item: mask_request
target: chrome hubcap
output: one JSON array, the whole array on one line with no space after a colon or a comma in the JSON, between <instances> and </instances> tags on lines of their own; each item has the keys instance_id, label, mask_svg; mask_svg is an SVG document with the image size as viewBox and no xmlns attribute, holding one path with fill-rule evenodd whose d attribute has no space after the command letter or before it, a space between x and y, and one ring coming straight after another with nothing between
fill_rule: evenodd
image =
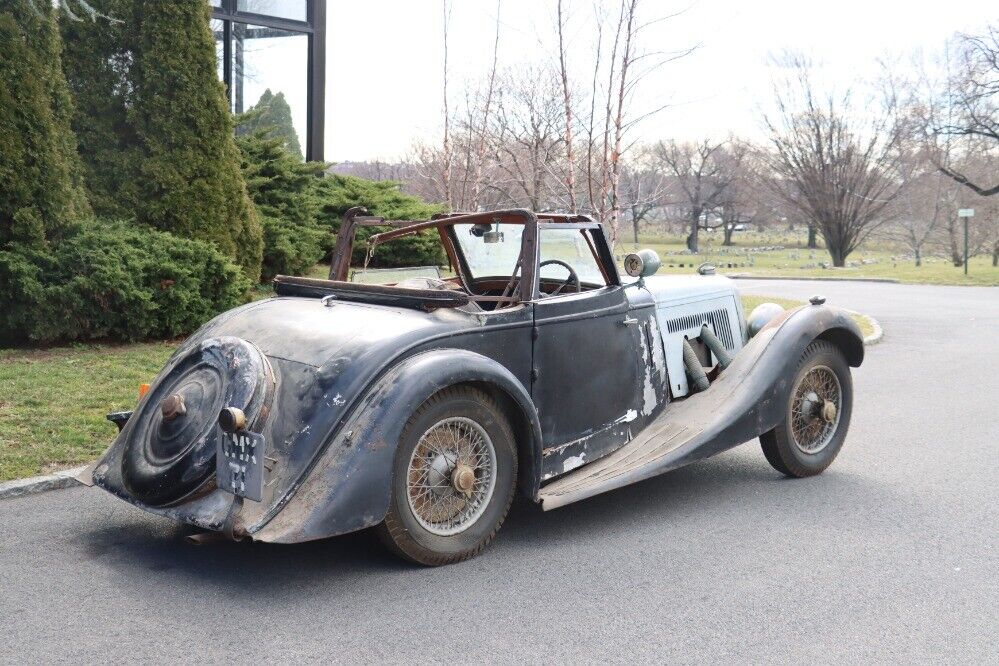
<instances>
[{"instance_id":1,"label":"chrome hubcap","mask_svg":"<svg viewBox=\"0 0 999 666\"><path fill-rule=\"evenodd\" d=\"M827 366L814 366L802 377L794 387L790 409L791 430L795 445L805 454L815 454L823 450L828 445L835 435L839 422L842 403L842 390L835 372Z\"/></svg>"},{"instance_id":2,"label":"chrome hubcap","mask_svg":"<svg viewBox=\"0 0 999 666\"><path fill-rule=\"evenodd\" d=\"M485 430L473 420L462 417L450 417L437 422L423 434L413 451L407 473L407 495L410 508L420 525L435 535L448 536L462 532L474 523L484 511L494 491L496 480L496 455L492 442Z\"/></svg>"}]
</instances>

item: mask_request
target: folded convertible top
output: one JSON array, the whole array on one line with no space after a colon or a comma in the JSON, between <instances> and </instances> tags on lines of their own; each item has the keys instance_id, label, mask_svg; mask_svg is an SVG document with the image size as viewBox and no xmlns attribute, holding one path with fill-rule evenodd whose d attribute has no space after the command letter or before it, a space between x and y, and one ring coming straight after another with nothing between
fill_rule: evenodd
<instances>
[{"instance_id":1,"label":"folded convertible top","mask_svg":"<svg viewBox=\"0 0 999 666\"><path fill-rule=\"evenodd\" d=\"M450 290L424 289L357 283L341 281L278 275L273 281L275 292L281 296L319 297L332 296L341 300L373 303L420 309L430 311L441 308L456 308L468 305L471 299L466 293Z\"/></svg>"}]
</instances>

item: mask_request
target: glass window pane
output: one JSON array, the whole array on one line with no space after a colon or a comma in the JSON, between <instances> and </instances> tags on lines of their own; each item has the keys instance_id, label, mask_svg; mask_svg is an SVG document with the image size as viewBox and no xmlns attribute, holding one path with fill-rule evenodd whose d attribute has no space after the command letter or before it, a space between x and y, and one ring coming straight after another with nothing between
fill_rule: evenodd
<instances>
[{"instance_id":1,"label":"glass window pane","mask_svg":"<svg viewBox=\"0 0 999 666\"><path fill-rule=\"evenodd\" d=\"M257 13L264 15L300 21L307 21L307 5L306 0L237 0L237 11Z\"/></svg>"},{"instance_id":2,"label":"glass window pane","mask_svg":"<svg viewBox=\"0 0 999 666\"><path fill-rule=\"evenodd\" d=\"M308 38L306 34L238 23L232 23L233 52L232 99L234 112L238 114L257 107L262 114L242 127L245 132L264 126L272 128L273 135L284 138L286 146L294 153L303 156L307 138L308 66Z\"/></svg>"},{"instance_id":3,"label":"glass window pane","mask_svg":"<svg viewBox=\"0 0 999 666\"><path fill-rule=\"evenodd\" d=\"M543 223L540 227L540 256L541 262L551 259L563 261L573 268L582 282L604 286L606 283L600 271L599 265L585 238L579 230L546 228ZM564 280L569 274L565 267L555 264L551 264L540 269L540 277Z\"/></svg>"},{"instance_id":4,"label":"glass window pane","mask_svg":"<svg viewBox=\"0 0 999 666\"><path fill-rule=\"evenodd\" d=\"M500 224L499 229L502 235L497 243L486 243L481 232L473 235L473 224L455 224L454 231L465 259L474 279L489 276L509 276L513 274L520 256L524 225L514 224Z\"/></svg>"},{"instance_id":5,"label":"glass window pane","mask_svg":"<svg viewBox=\"0 0 999 666\"><path fill-rule=\"evenodd\" d=\"M210 7L211 6L217 8L221 8L222 4L222 0L209 0Z\"/></svg>"}]
</instances>

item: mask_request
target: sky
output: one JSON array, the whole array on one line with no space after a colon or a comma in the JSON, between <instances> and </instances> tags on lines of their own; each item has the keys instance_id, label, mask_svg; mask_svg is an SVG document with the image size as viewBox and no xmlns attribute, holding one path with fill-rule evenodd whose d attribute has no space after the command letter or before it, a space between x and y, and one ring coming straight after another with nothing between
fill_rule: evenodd
<instances>
[{"instance_id":1,"label":"sky","mask_svg":"<svg viewBox=\"0 0 999 666\"><path fill-rule=\"evenodd\" d=\"M823 83L841 90L878 79L884 59L908 64L912 52L935 53L956 32L982 32L987 25L999 22L999 4L982 0L953 0L931 3L919 0L838 0L834 2L791 0L641 0L640 13L650 19L677 14L643 31L644 50L677 52L695 48L692 54L656 68L641 83L631 107L638 113L669 105L636 127L635 137L645 142L666 138L690 140L734 134L751 137L760 135L760 113L772 97L772 55L792 50L806 55L818 66ZM405 157L415 140L439 142L442 128L443 0L331 0L328 5L326 159L332 161L397 160ZM450 0L449 59L451 97L457 104L466 83L483 79L489 72L497 11L497 0ZM555 0L500 0L499 68L515 70L540 62L556 63ZM604 0L563 0L569 19L567 33L570 77L583 84L590 77L597 25L593 4Z\"/></svg>"}]
</instances>

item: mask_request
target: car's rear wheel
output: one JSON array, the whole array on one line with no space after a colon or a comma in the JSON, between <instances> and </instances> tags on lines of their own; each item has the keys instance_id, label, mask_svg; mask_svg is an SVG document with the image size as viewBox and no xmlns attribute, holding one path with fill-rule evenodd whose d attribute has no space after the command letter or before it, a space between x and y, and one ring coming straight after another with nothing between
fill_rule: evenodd
<instances>
[{"instance_id":1,"label":"car's rear wheel","mask_svg":"<svg viewBox=\"0 0 999 666\"><path fill-rule=\"evenodd\" d=\"M847 433L852 410L852 383L848 365L841 351L829 342L819 340L810 344L802 355L793 382L784 420L772 430L760 436L760 440L765 457L774 468L787 476L804 477L819 474L831 464L841 449Z\"/></svg>"},{"instance_id":2,"label":"car's rear wheel","mask_svg":"<svg viewBox=\"0 0 999 666\"><path fill-rule=\"evenodd\" d=\"M394 552L411 561L431 567L463 560L476 555L492 540L505 518L513 497L517 475L516 445L509 423L496 403L486 393L471 387L459 386L445 389L432 396L416 410L404 427L395 456L390 504L386 518L379 528L380 537Z\"/></svg>"}]
</instances>

